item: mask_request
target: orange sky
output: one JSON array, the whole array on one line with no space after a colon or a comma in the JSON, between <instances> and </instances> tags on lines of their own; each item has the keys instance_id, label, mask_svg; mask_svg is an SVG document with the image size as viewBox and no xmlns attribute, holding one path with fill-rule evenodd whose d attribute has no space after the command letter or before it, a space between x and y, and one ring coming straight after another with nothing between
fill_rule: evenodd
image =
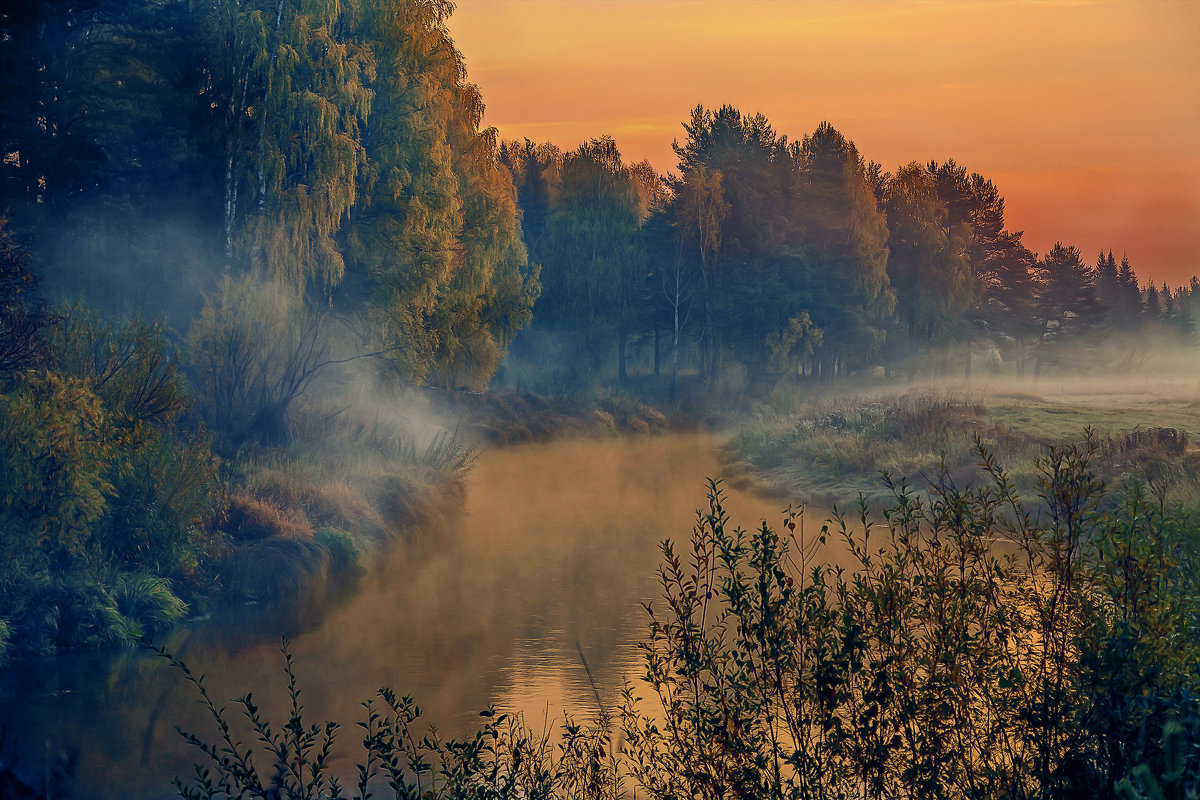
<instances>
[{"instance_id":1,"label":"orange sky","mask_svg":"<svg viewBox=\"0 0 1200 800\"><path fill-rule=\"evenodd\" d=\"M1009 229L1026 231L1026 245L1043 254L1056 240L1079 247L1090 264L1101 249L1127 253L1138 275L1177 284L1200 271L1200 0L460 0L449 27L466 60L470 80L481 87L488 108L485 123L498 127L503 137L553 141L566 150L603 133L614 136L627 162L647 157L662 171L676 168L670 145L693 106L731 104L747 113L761 112L788 138L801 138L825 119L855 141L863 155L893 170L904 162L952 159L994 180L1006 198Z\"/></svg>"}]
</instances>

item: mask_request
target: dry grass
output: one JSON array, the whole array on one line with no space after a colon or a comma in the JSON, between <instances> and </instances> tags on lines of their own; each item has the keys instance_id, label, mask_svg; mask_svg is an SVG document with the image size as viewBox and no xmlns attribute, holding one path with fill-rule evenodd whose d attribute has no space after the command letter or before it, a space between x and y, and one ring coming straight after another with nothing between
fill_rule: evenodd
<instances>
[{"instance_id":1,"label":"dry grass","mask_svg":"<svg viewBox=\"0 0 1200 800\"><path fill-rule=\"evenodd\" d=\"M576 436L613 436L623 434L641 434L662 433L674 426L662 412L635 398L619 392L603 392L591 395L550 397L541 395L492 393L480 395L456 394L445 398L451 411L467 420L465 427L469 434L480 441L493 445L506 445Z\"/></svg>"},{"instance_id":2,"label":"dry grass","mask_svg":"<svg viewBox=\"0 0 1200 800\"><path fill-rule=\"evenodd\" d=\"M792 414L766 413L732 437L727 458L732 464L777 493L846 503L861 493L871 498L884 496L879 476L885 472L921 487L945 467L950 478L960 484L978 479L976 440L998 455L1018 486L1031 489L1036 483L1035 459L1050 445L1076 444L1090 427L1102 447L1101 467L1112 478L1169 472L1178 485L1177 493L1189 491L1196 469L1186 469L1184 456L1190 449L1189 432L1200 430L1200 414L1190 406L1190 397L1149 397L1108 394L1039 395L1009 392L989 395L918 390L900 394L814 399Z\"/></svg>"},{"instance_id":3,"label":"dry grass","mask_svg":"<svg viewBox=\"0 0 1200 800\"><path fill-rule=\"evenodd\" d=\"M226 530L235 542L247 542L273 538L293 540L312 540L315 528L301 510L284 506L267 498L259 497L244 490L237 490L231 496L227 517Z\"/></svg>"},{"instance_id":4,"label":"dry grass","mask_svg":"<svg viewBox=\"0 0 1200 800\"><path fill-rule=\"evenodd\" d=\"M376 550L392 540L412 539L413 531L439 515L442 506L461 507L461 482L474 460L474 451L454 432L441 432L419 441L417 435L376 422L370 424L305 412L298 416L296 443L285 449L259 452L238 464L237 489L232 492L224 526L234 542L222 572L229 597L245 602L293 602L318 596L342 573L362 569Z\"/></svg>"}]
</instances>

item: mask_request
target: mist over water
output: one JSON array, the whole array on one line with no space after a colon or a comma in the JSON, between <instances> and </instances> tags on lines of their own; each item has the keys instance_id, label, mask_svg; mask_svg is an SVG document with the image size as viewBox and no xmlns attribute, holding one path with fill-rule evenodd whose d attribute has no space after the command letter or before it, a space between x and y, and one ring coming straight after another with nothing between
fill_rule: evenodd
<instances>
[{"instance_id":1,"label":"mist over water","mask_svg":"<svg viewBox=\"0 0 1200 800\"><path fill-rule=\"evenodd\" d=\"M360 704L383 685L412 696L445 736L469 733L486 705L523 713L534 728L558 725L565 710L585 719L594 713L595 699L578 653L584 652L604 703L615 703L622 683L642 674L635 643L644 635L647 620L639 602L657 597L658 542L670 536L684 551L697 508L705 504L705 477L719 475L716 436L673 435L615 440L562 441L484 452L469 479L463 513L388 553L360 582L359 590L331 607L307 609L281 627L255 623L253 607L236 616L188 626L165 643L205 679L219 705L248 691L277 720L284 705L279 635L291 635L307 721L335 720L342 724L334 768L348 775L360 752L357 722L364 717ZM188 775L194 755L174 730L175 725L213 739L213 728L185 680L154 656L124 651L116 654L78 654L16 666L0 680L0 719L18 742L26 770L60 749L79 753L76 795L90 797L171 797L170 777ZM743 528L781 521L782 502L729 488L727 509ZM810 531L819 530L817 514L809 514Z\"/></svg>"}]
</instances>

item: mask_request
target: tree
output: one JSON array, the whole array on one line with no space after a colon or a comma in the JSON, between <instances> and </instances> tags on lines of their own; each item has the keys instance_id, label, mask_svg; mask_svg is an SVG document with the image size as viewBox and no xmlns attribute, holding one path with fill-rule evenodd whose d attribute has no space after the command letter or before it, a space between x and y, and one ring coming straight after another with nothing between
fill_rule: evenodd
<instances>
[{"instance_id":1,"label":"tree","mask_svg":"<svg viewBox=\"0 0 1200 800\"><path fill-rule=\"evenodd\" d=\"M633 320L633 297L645 275L645 255L641 242L638 197L632 177L623 163L615 142L608 136L586 142L564 157L561 183L548 223L543 247L542 292L534 314L551 325L572 331L583 345L593 370L599 365L602 342L608 332L616 333L619 377L625 381L625 345Z\"/></svg>"},{"instance_id":2,"label":"tree","mask_svg":"<svg viewBox=\"0 0 1200 800\"><path fill-rule=\"evenodd\" d=\"M929 169L935 178L938 194L948 211L946 222L947 231L957 228L968 233L965 256L969 264L972 281L972 295L960 331L966 342L966 376L970 376L973 339L976 334L990 335L988 315L983 310L987 290L994 282L996 270L1001 268L998 262L1006 256L1009 235L1005 227L1004 214L1004 200L994 183L977 173L970 173L952 159L940 165L930 161Z\"/></svg>"},{"instance_id":3,"label":"tree","mask_svg":"<svg viewBox=\"0 0 1200 800\"><path fill-rule=\"evenodd\" d=\"M521 224L527 251L531 262L540 263L540 250L551 208L552 195L559 181L562 162L562 152L550 142L536 144L526 138L523 143L511 142L501 144L499 154L500 163L511 171L517 194L517 199L522 215Z\"/></svg>"},{"instance_id":4,"label":"tree","mask_svg":"<svg viewBox=\"0 0 1200 800\"><path fill-rule=\"evenodd\" d=\"M884 190L888 228L888 275L897 297L897 314L901 323L901 340L911 346L944 348L962 331L965 312L973 305L977 294L975 275L970 262L968 247L971 240L971 227L965 219L954 222L950 207L938 196L936 172L913 162L887 181ZM904 345L894 342L891 349L898 350Z\"/></svg>"},{"instance_id":5,"label":"tree","mask_svg":"<svg viewBox=\"0 0 1200 800\"><path fill-rule=\"evenodd\" d=\"M703 282L702 371L709 380L720 374L722 360L728 355L749 368L767 368L773 358L765 339L788 328L790 320L809 310L815 303L808 259L799 232L796 210L794 153L762 114L746 115L728 105L711 112L698 105L685 127L687 140L673 145L679 159L680 180L675 189L675 201L684 203L689 217L699 220L698 211L706 217L703 238L698 226L691 230L690 252L698 261ZM707 186L720 178L720 204L706 198L714 192Z\"/></svg>"},{"instance_id":6,"label":"tree","mask_svg":"<svg viewBox=\"0 0 1200 800\"><path fill-rule=\"evenodd\" d=\"M824 369L828 378L854 364L861 364L878 354L885 340L884 326L895 307L895 293L887 276L887 222L877 205L868 177L867 167L853 144L828 123L823 123L794 150L800 168L798 192L804 244L813 262L813 274L819 281L813 319L825 332L823 350Z\"/></svg>"},{"instance_id":7,"label":"tree","mask_svg":"<svg viewBox=\"0 0 1200 800\"><path fill-rule=\"evenodd\" d=\"M451 320L440 337L441 344L435 357L441 384L447 387L467 386L478 390L487 384L511 338L531 320L533 306L540 290L538 267L529 268L527 254L522 237L516 191L509 172L500 165L495 128L480 130L484 107L476 86L460 83L456 98L456 112L450 133L463 216L453 276L445 290L441 303Z\"/></svg>"},{"instance_id":8,"label":"tree","mask_svg":"<svg viewBox=\"0 0 1200 800\"><path fill-rule=\"evenodd\" d=\"M266 275L300 289L314 277L328 291L341 280L345 264L336 237L356 202L366 155L360 134L370 115L373 93L368 86L376 70L371 48L350 35L352 6L328 0L289 0L244 4L228 0L212 0L209 16L221 46L214 60L214 104L224 112L225 229L227 254L242 264L262 269Z\"/></svg>"},{"instance_id":9,"label":"tree","mask_svg":"<svg viewBox=\"0 0 1200 800\"><path fill-rule=\"evenodd\" d=\"M1095 298L1095 272L1081 261L1079 250L1057 243L1036 267L1038 282L1035 311L1040 327L1035 368L1035 375L1040 375L1043 363L1080 363L1080 356L1102 338L1102 325L1107 309Z\"/></svg>"},{"instance_id":10,"label":"tree","mask_svg":"<svg viewBox=\"0 0 1200 800\"><path fill-rule=\"evenodd\" d=\"M366 164L362 201L349 227L346 244L350 275L338 294L348 302L367 301L393 370L409 382L480 388L491 378L503 347L529 319L538 288L537 269L529 269L512 178L502 164L494 130L479 130L484 106L477 88L467 83L462 58L450 38L446 21L454 6L445 0L417 3L391 0L363 6L358 32L370 47L376 64L371 111L365 127Z\"/></svg>"},{"instance_id":11,"label":"tree","mask_svg":"<svg viewBox=\"0 0 1200 800\"><path fill-rule=\"evenodd\" d=\"M1094 271L1096 278L1096 295L1098 300L1108 307L1109 311L1108 323L1115 328L1119 318L1120 293L1121 289L1117 265L1111 250L1105 255L1102 251L1098 256Z\"/></svg>"},{"instance_id":12,"label":"tree","mask_svg":"<svg viewBox=\"0 0 1200 800\"><path fill-rule=\"evenodd\" d=\"M204 308L188 332L188 362L199 410L211 429L221 434L225 448L231 450L247 441L271 445L291 443L292 435L289 412L292 403L301 397L323 368L333 363L325 330L328 313L313 310L295 290L248 275L236 281L226 277L217 292L207 298Z\"/></svg>"},{"instance_id":13,"label":"tree","mask_svg":"<svg viewBox=\"0 0 1200 800\"><path fill-rule=\"evenodd\" d=\"M0 16L0 82L5 100L0 106L0 141L3 173L1 207L16 211L22 226L64 212L68 202L95 186L104 158L95 127L99 118L84 111L93 87L88 61L95 52L90 43L107 4L100 0L52 0L48 2L7 4Z\"/></svg>"},{"instance_id":14,"label":"tree","mask_svg":"<svg viewBox=\"0 0 1200 800\"><path fill-rule=\"evenodd\" d=\"M694 259L699 266L699 274L701 279L704 316L701 335L703 344L712 347L713 327L713 307L712 297L717 281L714 271L721 250L723 226L731 207L724 199L723 176L719 169L709 169L702 164L697 164L676 182L672 201L673 224L679 243L678 251L673 257L671 274L665 290L673 310L672 379L672 396L677 379L679 328L679 309L686 291L682 280L685 260ZM710 355L708 363L713 363Z\"/></svg>"},{"instance_id":15,"label":"tree","mask_svg":"<svg viewBox=\"0 0 1200 800\"><path fill-rule=\"evenodd\" d=\"M17 244L7 226L7 221L0 216L0 389L3 385L3 378L44 361L47 355L42 329L46 321L43 305L37 295L37 280L31 269L29 254Z\"/></svg>"},{"instance_id":16,"label":"tree","mask_svg":"<svg viewBox=\"0 0 1200 800\"><path fill-rule=\"evenodd\" d=\"M991 264L979 317L990 332L997 345L1011 353L1018 377L1024 375L1029 357L1040 332L1040 327L1035 311L1038 285L1036 276L1037 256L1020 242L1022 233L1006 233Z\"/></svg>"}]
</instances>

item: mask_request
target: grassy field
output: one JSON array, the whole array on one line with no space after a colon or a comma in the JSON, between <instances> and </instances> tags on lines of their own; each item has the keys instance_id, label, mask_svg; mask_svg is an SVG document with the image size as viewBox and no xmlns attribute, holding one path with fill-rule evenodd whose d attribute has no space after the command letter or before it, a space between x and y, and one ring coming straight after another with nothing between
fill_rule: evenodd
<instances>
[{"instance_id":1,"label":"grassy field","mask_svg":"<svg viewBox=\"0 0 1200 800\"><path fill-rule=\"evenodd\" d=\"M1199 497L1196 477L1200 470L1200 454L1193 440L1200 432L1200 388L1193 384L1127 384L1118 390L1100 383L1047 384L1034 391L1015 391L1001 387L940 388L914 387L898 391L821 396L785 413L763 410L733 435L727 447L728 463L743 477L783 496L826 504L845 504L862 494L873 500L889 495L880 477L886 473L920 488L939 478L944 463L946 476L960 485L979 478L977 442L995 454L1019 487L1027 491L1037 487L1036 459L1050 446L1080 443L1090 428L1099 446L1098 466L1108 479L1164 474L1172 477L1176 500Z\"/></svg>"}]
</instances>

